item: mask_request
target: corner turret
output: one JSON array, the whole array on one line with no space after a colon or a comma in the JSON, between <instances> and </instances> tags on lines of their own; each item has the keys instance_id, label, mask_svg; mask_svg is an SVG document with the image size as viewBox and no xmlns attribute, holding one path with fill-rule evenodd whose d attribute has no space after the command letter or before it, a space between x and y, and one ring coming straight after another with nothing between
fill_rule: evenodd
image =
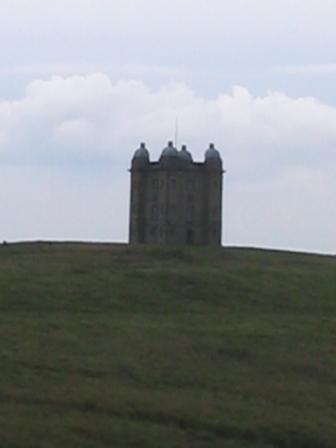
<instances>
[{"instance_id":1,"label":"corner turret","mask_svg":"<svg viewBox=\"0 0 336 448\"><path fill-rule=\"evenodd\" d=\"M193 161L191 153L187 150L187 146L186 145L182 145L181 151L178 152L180 159L187 162L191 162Z\"/></svg>"},{"instance_id":2,"label":"corner turret","mask_svg":"<svg viewBox=\"0 0 336 448\"><path fill-rule=\"evenodd\" d=\"M150 157L149 152L146 147L145 143L140 143L140 148L136 150L133 156L132 161L132 169L140 169L146 167L150 162Z\"/></svg>"},{"instance_id":3,"label":"corner turret","mask_svg":"<svg viewBox=\"0 0 336 448\"><path fill-rule=\"evenodd\" d=\"M211 169L222 170L222 160L219 152L215 147L214 143L210 143L209 148L206 150L205 155L205 163L207 167Z\"/></svg>"},{"instance_id":4,"label":"corner turret","mask_svg":"<svg viewBox=\"0 0 336 448\"><path fill-rule=\"evenodd\" d=\"M175 147L174 146L172 141L168 141L168 146L164 148L161 154L159 161L160 165L170 168L175 168L180 165L179 164L180 160L179 157L179 153Z\"/></svg>"},{"instance_id":5,"label":"corner turret","mask_svg":"<svg viewBox=\"0 0 336 448\"><path fill-rule=\"evenodd\" d=\"M172 157L176 157L178 156L178 152L176 148L174 146L172 141L169 141L168 144L168 146L163 149L162 153L160 158Z\"/></svg>"}]
</instances>

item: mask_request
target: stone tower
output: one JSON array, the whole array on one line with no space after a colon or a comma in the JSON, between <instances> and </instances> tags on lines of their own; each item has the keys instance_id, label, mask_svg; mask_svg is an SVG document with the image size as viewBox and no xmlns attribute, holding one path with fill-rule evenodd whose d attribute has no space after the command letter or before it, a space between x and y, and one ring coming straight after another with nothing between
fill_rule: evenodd
<instances>
[{"instance_id":1,"label":"stone tower","mask_svg":"<svg viewBox=\"0 0 336 448\"><path fill-rule=\"evenodd\" d=\"M222 161L219 153L212 143L206 151L204 162L194 162L190 153L184 145L179 152L170 141L167 146L162 152L159 161L151 163L149 153L143 142L132 158L131 170L130 229L129 243L164 244L188 244L221 245L222 216L222 178L223 174Z\"/></svg>"}]
</instances>

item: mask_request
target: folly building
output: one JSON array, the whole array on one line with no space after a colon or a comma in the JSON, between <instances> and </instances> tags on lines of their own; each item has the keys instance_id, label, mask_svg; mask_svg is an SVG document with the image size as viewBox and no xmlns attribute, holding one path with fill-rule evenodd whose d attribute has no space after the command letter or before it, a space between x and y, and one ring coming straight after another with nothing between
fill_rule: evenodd
<instances>
[{"instance_id":1,"label":"folly building","mask_svg":"<svg viewBox=\"0 0 336 448\"><path fill-rule=\"evenodd\" d=\"M158 161L150 162L150 155L144 143L135 151L131 165L130 232L129 237L130 243L161 244L169 244L173 245L188 244L221 245L222 215L222 178L224 173L220 154L212 143L205 152L204 162L194 162L191 154L184 145L178 151L171 141L163 151Z\"/></svg>"}]
</instances>

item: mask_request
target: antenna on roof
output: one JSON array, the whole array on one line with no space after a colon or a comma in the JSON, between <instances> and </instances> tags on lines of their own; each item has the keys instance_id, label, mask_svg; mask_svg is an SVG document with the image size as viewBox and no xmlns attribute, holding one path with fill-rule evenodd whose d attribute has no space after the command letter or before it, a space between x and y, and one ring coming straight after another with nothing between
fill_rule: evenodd
<instances>
[{"instance_id":1,"label":"antenna on roof","mask_svg":"<svg viewBox=\"0 0 336 448\"><path fill-rule=\"evenodd\" d=\"M175 148L177 148L178 142L178 116L176 116L175 127L175 137L174 141L175 145Z\"/></svg>"}]
</instances>

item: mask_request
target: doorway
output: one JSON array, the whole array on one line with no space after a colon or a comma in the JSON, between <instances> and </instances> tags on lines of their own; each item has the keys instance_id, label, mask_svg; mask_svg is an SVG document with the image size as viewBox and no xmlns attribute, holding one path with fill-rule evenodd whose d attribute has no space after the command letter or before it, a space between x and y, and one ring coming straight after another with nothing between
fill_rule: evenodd
<instances>
[{"instance_id":1,"label":"doorway","mask_svg":"<svg viewBox=\"0 0 336 448\"><path fill-rule=\"evenodd\" d=\"M192 228L188 228L187 230L186 241L188 245L190 245L194 244L194 237L193 230Z\"/></svg>"}]
</instances>

